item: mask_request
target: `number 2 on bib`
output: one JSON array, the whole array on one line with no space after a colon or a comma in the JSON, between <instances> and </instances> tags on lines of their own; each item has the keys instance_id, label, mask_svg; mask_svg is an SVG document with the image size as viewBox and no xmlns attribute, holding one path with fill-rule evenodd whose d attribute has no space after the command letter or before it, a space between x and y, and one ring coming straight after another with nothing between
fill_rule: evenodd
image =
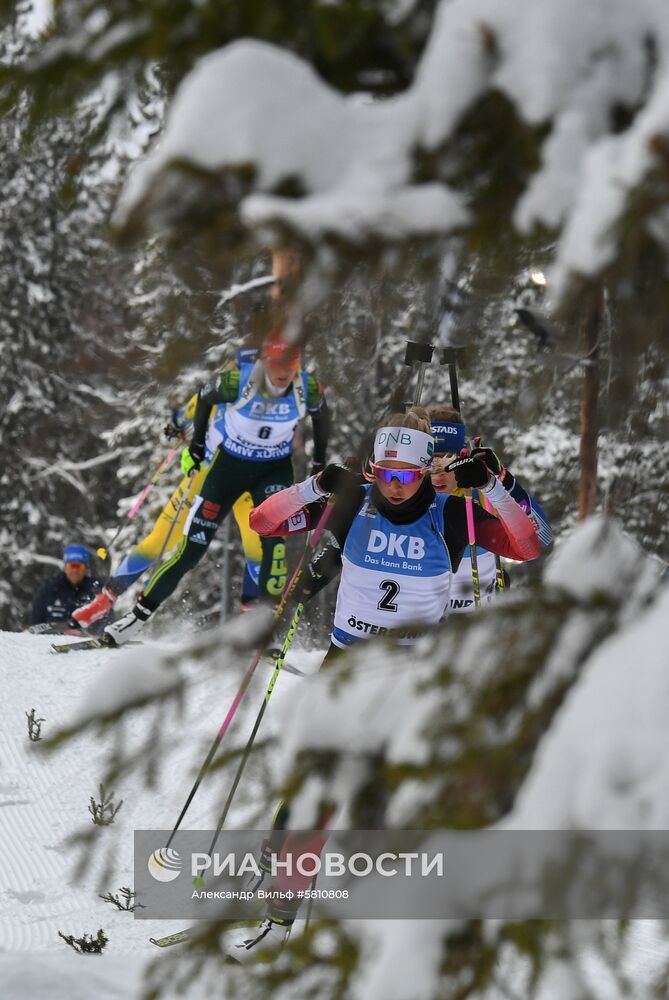
<instances>
[{"instance_id":1,"label":"number 2 on bib","mask_svg":"<svg viewBox=\"0 0 669 1000\"><path fill-rule=\"evenodd\" d=\"M400 592L400 586L394 580L384 580L379 585L380 589L384 591L384 595L379 602L377 606L378 609L397 613L398 607L396 599Z\"/></svg>"}]
</instances>

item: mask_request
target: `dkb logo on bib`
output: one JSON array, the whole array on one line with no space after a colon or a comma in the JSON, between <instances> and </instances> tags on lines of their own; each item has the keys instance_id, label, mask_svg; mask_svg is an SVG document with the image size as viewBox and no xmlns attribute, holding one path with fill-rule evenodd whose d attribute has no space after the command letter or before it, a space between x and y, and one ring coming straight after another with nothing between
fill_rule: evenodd
<instances>
[{"instance_id":1,"label":"dkb logo on bib","mask_svg":"<svg viewBox=\"0 0 669 1000\"><path fill-rule=\"evenodd\" d=\"M379 553L385 552L389 556L395 556L407 559L419 560L425 556L425 542L421 537L411 536L391 532L387 535L378 529L371 530L367 546L368 552Z\"/></svg>"}]
</instances>

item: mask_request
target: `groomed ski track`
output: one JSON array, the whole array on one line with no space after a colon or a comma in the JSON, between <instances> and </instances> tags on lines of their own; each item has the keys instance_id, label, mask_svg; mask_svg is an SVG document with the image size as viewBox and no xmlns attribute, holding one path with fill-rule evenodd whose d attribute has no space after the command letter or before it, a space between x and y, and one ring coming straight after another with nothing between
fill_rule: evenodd
<instances>
[{"instance_id":1,"label":"groomed ski track","mask_svg":"<svg viewBox=\"0 0 669 1000\"><path fill-rule=\"evenodd\" d=\"M43 717L42 735L48 737L73 716L82 699L113 683L114 674L126 657L138 663L148 651L171 651L175 644L168 639L125 650L91 650L75 656L58 656L49 649L54 637L0 631L0 669L2 673L2 707L0 715L0 997L4 1000L91 999L140 997L142 969L147 959L156 959L156 950L148 939L182 929L184 920L138 921L98 898L98 893L133 885L133 829L173 826L198 768L229 706L247 663L242 661L233 675L194 684L180 732L166 735L172 752L156 789L147 790L138 776L119 782L115 798L125 800L112 829L122 845L111 881L99 884L100 862L77 883L72 876L77 855L64 841L75 831L92 829L87 803L97 792L111 738L88 730L54 753L42 753L42 745L28 740L26 713L35 708L37 717ZM229 735L239 743L245 741L271 675L270 666L260 663ZM184 827L212 829L225 789L205 779L184 822ZM101 926L110 939L103 956L76 956L58 936L58 930L76 935L95 932ZM302 679L287 673L276 687L271 708L275 708ZM130 738L138 738L146 724L145 715L134 712L127 726ZM197 680L198 666L187 663L183 672ZM264 725L270 730L274 721L269 710ZM231 822L244 822L243 810Z\"/></svg>"},{"instance_id":2,"label":"groomed ski track","mask_svg":"<svg viewBox=\"0 0 669 1000\"><path fill-rule=\"evenodd\" d=\"M125 801L113 828L122 846L111 880L99 885L100 864L75 883L72 875L76 855L64 843L74 831L91 828L87 802L97 791L110 738L89 730L53 754L43 755L40 746L28 742L26 714L34 707L47 737L70 719L83 699L109 688L124 661L140 664L142 657L175 649L170 637L128 650L94 650L75 656L57 656L49 649L54 637L0 632L0 669L2 673L2 699L0 713L0 999L9 1000L140 1000L144 967L150 961L160 960L160 952L148 940L181 930L188 920L138 921L99 899L96 893L133 885L132 837L134 828L172 827L198 768L231 702L247 663L241 662L234 676L222 671L193 686L179 732L169 731L166 743L174 748L156 788L148 791L138 777L119 782L115 795ZM271 674L271 666L260 664L231 733L238 746L246 740ZM656 968L667 947L657 923L638 922L631 929L639 967ZM214 781L204 781L183 825L210 830L221 803L221 790ZM58 938L58 932L94 935L101 926L110 940L102 956L77 956ZM305 679L286 673L277 685L262 729L271 732L281 714L281 704ZM134 714L127 726L126 739L139 739L147 724L144 714ZM294 661L308 673L317 668L320 655L300 653ZM192 985L188 1000L210 1000L205 986ZM241 827L245 822L244 808L235 805L230 825ZM197 680L202 665L186 662L182 672ZM244 781L254 782L252 767Z\"/></svg>"}]
</instances>

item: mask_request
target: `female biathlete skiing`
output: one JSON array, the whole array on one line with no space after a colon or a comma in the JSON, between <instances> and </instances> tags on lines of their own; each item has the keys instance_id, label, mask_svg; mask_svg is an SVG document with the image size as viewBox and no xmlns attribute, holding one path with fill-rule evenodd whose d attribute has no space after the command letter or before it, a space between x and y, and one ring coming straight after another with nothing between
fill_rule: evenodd
<instances>
[{"instance_id":1,"label":"female biathlete skiing","mask_svg":"<svg viewBox=\"0 0 669 1000\"><path fill-rule=\"evenodd\" d=\"M401 643L410 643L425 627L438 624L448 607L451 583L468 543L466 500L452 493L457 490L479 490L491 510L474 505L477 541L487 550L522 562L536 558L542 547L534 524L480 457L457 458L439 472L440 487L449 493L436 493L430 478L435 444L427 411L416 407L405 414L396 414L377 431L366 486L350 470L331 464L321 473L264 501L250 515L250 526L263 537L283 536L292 531L306 531L316 525L324 509L324 500L333 492L338 500L327 524L341 547L341 570L330 646L324 662L356 642L381 634L393 635ZM295 917L298 904L284 901L271 904L263 921L243 937L231 952L239 959L283 942ZM280 851L292 849L320 854L325 838L325 831L307 844L291 845L289 836ZM276 889L308 889L310 879L277 877ZM275 827L281 841L287 835L277 827L288 822L285 803Z\"/></svg>"},{"instance_id":2,"label":"female biathlete skiing","mask_svg":"<svg viewBox=\"0 0 669 1000\"><path fill-rule=\"evenodd\" d=\"M126 554L113 575L94 599L74 612L70 623L86 630L107 615L120 595L127 591L165 553L168 557L180 542L193 498L199 494L206 472L221 437L225 417L226 403L212 408L205 440L205 458L201 469L193 475L184 477L157 518L151 531ZM262 546L259 536L249 528L248 519L254 503L247 491L233 504L233 512L240 531L246 564L241 599L242 611L257 595L259 571L262 558ZM166 437L172 441L184 433L192 424L198 400L197 392L186 404L173 414L164 431ZM240 364L255 358L255 351L242 349L226 371L237 371Z\"/></svg>"},{"instance_id":3,"label":"female biathlete skiing","mask_svg":"<svg viewBox=\"0 0 669 1000\"><path fill-rule=\"evenodd\" d=\"M240 496L248 492L256 505L291 485L294 480L292 459L293 437L298 422L307 413L311 416L314 439L313 460L315 472L323 468L328 439L328 416L323 387L314 376L302 369L299 348L287 342L279 327L265 338L257 359L242 360L238 369L223 372L217 383L203 387L199 392L193 420L192 441L182 454L182 471L186 477L197 472L205 459L207 430L212 407L226 404L222 420L210 427L208 440L213 456L205 471L201 485L191 503L180 543L173 556L157 569L131 611L104 630L105 640L111 644L122 644L134 638L155 611L172 593L182 578L204 555L219 525ZM262 539L262 559L259 578L259 597L277 602L288 577L283 538Z\"/></svg>"},{"instance_id":4,"label":"female biathlete skiing","mask_svg":"<svg viewBox=\"0 0 669 1000\"><path fill-rule=\"evenodd\" d=\"M543 550L550 549L553 538L552 530L545 514L534 496L528 492L493 450L482 446L481 437L474 437L467 448L466 427L459 412L452 407L445 405L429 406L429 413L435 445L432 480L436 493L448 493L447 482L438 472L439 468L460 456L464 448L470 457L481 459L496 476L519 505L534 521ZM503 580L499 581L499 573L495 554L486 550L477 540L476 548L481 606L485 606L495 600L510 583L507 572L503 572ZM471 613L476 610L469 546L463 554L460 564L452 580L447 614ZM478 496L478 491L472 491L473 500L485 507L485 501ZM454 495L459 495L463 491L457 490Z\"/></svg>"}]
</instances>

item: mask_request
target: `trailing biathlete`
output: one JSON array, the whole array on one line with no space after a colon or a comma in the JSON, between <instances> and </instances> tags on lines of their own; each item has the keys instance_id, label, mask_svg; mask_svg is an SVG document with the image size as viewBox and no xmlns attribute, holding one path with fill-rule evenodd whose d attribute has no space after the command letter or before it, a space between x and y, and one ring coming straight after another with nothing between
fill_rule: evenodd
<instances>
[{"instance_id":1,"label":"trailing biathlete","mask_svg":"<svg viewBox=\"0 0 669 1000\"><path fill-rule=\"evenodd\" d=\"M490 447L482 447L481 437L474 437L468 444L466 427L459 412L451 406L440 405L428 408L435 445L432 477L432 483L437 493L447 492L444 479L439 470L466 452L470 457L482 459L524 511L534 521L543 550L549 549L553 539L550 523L538 502ZM476 548L481 607L490 604L511 583L505 570L500 582L498 563L495 554L487 550L477 538ZM447 614L471 613L476 610L470 552L467 548L453 577ZM472 496L475 503L485 507L487 501L474 489Z\"/></svg>"},{"instance_id":2,"label":"trailing biathlete","mask_svg":"<svg viewBox=\"0 0 669 1000\"><path fill-rule=\"evenodd\" d=\"M292 454L294 432L299 421L307 412L311 418L314 437L314 471L321 469L325 461L328 432L328 416L323 387L313 375L302 369L299 348L289 343L278 328L267 336L256 359L241 363L238 370L223 372L219 380L200 389L194 416L192 439L182 456L182 472L187 476L198 472L205 459L207 431L211 408L226 404L222 419L208 435L213 455L196 494L192 500L179 545L172 557L156 570L131 612L103 630L109 643L120 645L134 638L157 609L173 592L185 574L194 568L207 551L218 527L239 497L248 492L256 505L289 487L294 481ZM282 537L262 539L262 559L259 577L259 596L276 603L286 585L287 571L285 545Z\"/></svg>"},{"instance_id":3,"label":"trailing biathlete","mask_svg":"<svg viewBox=\"0 0 669 1000\"><path fill-rule=\"evenodd\" d=\"M149 533L130 549L95 598L79 608L72 615L72 623L83 629L90 629L101 621L105 624L118 598L152 568L162 554L169 557L174 549L180 544L193 499L199 494L209 465L220 440L226 404L212 407L205 442L205 455L201 470L188 476L184 476L159 515ZM254 502L248 492L241 495L233 506L233 514L239 528L245 557L245 569L241 601L243 608L257 597L259 573L262 556L262 545L258 535L250 529L248 521ZM164 430L165 435L171 442L183 435L192 425L199 396L195 393L186 404L174 413ZM236 363L232 363L227 370L234 371L251 357L255 357L256 351L238 351Z\"/></svg>"}]
</instances>

